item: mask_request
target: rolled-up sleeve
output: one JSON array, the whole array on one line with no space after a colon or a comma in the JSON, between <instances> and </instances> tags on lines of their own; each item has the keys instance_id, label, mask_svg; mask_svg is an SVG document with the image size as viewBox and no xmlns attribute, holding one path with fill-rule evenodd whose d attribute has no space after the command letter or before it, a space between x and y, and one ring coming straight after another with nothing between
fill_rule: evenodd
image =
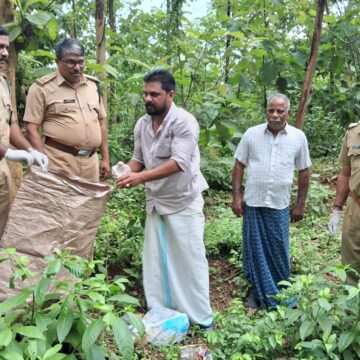
<instances>
[{"instance_id":1,"label":"rolled-up sleeve","mask_svg":"<svg viewBox=\"0 0 360 360\"><path fill-rule=\"evenodd\" d=\"M183 119L173 130L173 140L171 146L171 155L170 159L175 161L181 169L182 171L186 171L191 165L192 155L193 157L194 150L198 143L199 133L199 127L195 119Z\"/></svg>"},{"instance_id":2,"label":"rolled-up sleeve","mask_svg":"<svg viewBox=\"0 0 360 360\"><path fill-rule=\"evenodd\" d=\"M241 139L236 150L234 157L236 159L247 167L249 160L249 149L248 136L248 132L247 130Z\"/></svg>"},{"instance_id":3,"label":"rolled-up sleeve","mask_svg":"<svg viewBox=\"0 0 360 360\"><path fill-rule=\"evenodd\" d=\"M302 144L301 144L298 155L296 156L295 161L296 168L299 170L303 170L310 167L311 166L311 162L309 152L308 144L306 136L303 134Z\"/></svg>"},{"instance_id":4,"label":"rolled-up sleeve","mask_svg":"<svg viewBox=\"0 0 360 360\"><path fill-rule=\"evenodd\" d=\"M350 159L348 155L349 150L347 144L347 131L345 135L343 138L341 150L338 159L339 161L342 166L349 165L350 165Z\"/></svg>"},{"instance_id":5,"label":"rolled-up sleeve","mask_svg":"<svg viewBox=\"0 0 360 360\"><path fill-rule=\"evenodd\" d=\"M143 165L144 165L144 161L142 152L141 147L141 131L142 125L141 127L142 119L139 119L135 126L134 133L134 149L133 154L131 160L135 161Z\"/></svg>"},{"instance_id":6,"label":"rolled-up sleeve","mask_svg":"<svg viewBox=\"0 0 360 360\"><path fill-rule=\"evenodd\" d=\"M30 123L40 124L44 121L45 107L45 101L44 96L42 92L42 88L35 83L30 88L26 100L26 105L25 112L23 120Z\"/></svg>"}]
</instances>

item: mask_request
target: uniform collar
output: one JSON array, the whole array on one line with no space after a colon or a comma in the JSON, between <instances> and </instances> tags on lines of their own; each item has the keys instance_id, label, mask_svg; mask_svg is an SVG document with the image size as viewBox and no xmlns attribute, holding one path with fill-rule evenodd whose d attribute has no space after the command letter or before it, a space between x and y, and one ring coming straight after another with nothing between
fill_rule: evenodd
<instances>
[{"instance_id":1,"label":"uniform collar","mask_svg":"<svg viewBox=\"0 0 360 360\"><path fill-rule=\"evenodd\" d=\"M60 73L59 71L56 71L57 75L57 82L58 86L59 86L65 83L74 88L74 86L67 81ZM83 75L81 80L79 84L80 85L87 82L87 80L85 76Z\"/></svg>"}]
</instances>

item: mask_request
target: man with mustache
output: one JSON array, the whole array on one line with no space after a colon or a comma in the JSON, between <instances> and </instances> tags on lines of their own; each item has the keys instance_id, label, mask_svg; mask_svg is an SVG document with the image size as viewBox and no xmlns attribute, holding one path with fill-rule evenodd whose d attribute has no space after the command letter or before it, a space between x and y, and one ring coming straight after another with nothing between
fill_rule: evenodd
<instances>
[{"instance_id":1,"label":"man with mustache","mask_svg":"<svg viewBox=\"0 0 360 360\"><path fill-rule=\"evenodd\" d=\"M199 126L193 115L175 105L174 101L176 81L170 72L162 69L155 69L144 76L144 100L147 114L139 119L135 127L135 144L132 158L127 165L129 172L117 178L117 188L131 188L145 183L147 214L143 255L143 280L146 299L148 308L163 307L174 309L186 313L191 323L200 325L203 329L208 330L212 327L213 318L209 297L209 280L208 267L203 240L204 222L202 193L208 186L200 171L200 155L198 146Z\"/></svg>"},{"instance_id":2,"label":"man with mustache","mask_svg":"<svg viewBox=\"0 0 360 360\"><path fill-rule=\"evenodd\" d=\"M28 165L32 164L34 160L40 165L43 170L46 170L48 161L46 156L33 149L28 141L24 138L13 113L10 96L10 87L8 79L2 73L8 61L9 53L9 36L7 30L0 26L0 240L5 229L11 204L11 190L12 184L10 172L6 160L19 161L26 161ZM14 150L9 148L10 143L17 148L22 150Z\"/></svg>"},{"instance_id":3,"label":"man with mustache","mask_svg":"<svg viewBox=\"0 0 360 360\"><path fill-rule=\"evenodd\" d=\"M235 154L235 164L233 172L233 198L232 209L236 216L244 216L243 223L243 271L252 286L249 292L245 305L250 308L256 308L260 305L264 308L274 307L279 303L272 297L279 292L278 283L290 277L289 234L289 214L294 222L302 219L304 215L305 203L309 182L309 168L311 164L306 136L302 131L291 126L287 122L290 115L290 102L286 95L275 93L268 100L266 111L267 123L252 127L245 132L239 144ZM289 211L290 193L295 167L298 171L298 188L297 201ZM247 180L243 197L241 191L245 168L247 168Z\"/></svg>"},{"instance_id":4,"label":"man with mustache","mask_svg":"<svg viewBox=\"0 0 360 360\"><path fill-rule=\"evenodd\" d=\"M110 169L105 119L106 115L99 88L99 79L83 74L85 64L83 47L78 40L71 38L62 39L55 48L57 69L55 73L40 78L30 88L27 98L24 119L26 123L26 135L34 148L48 155L49 159L49 169L58 170L95 181L108 178ZM100 165L96 151L99 147L102 159ZM43 139L38 135L41 127Z\"/></svg>"}]
</instances>

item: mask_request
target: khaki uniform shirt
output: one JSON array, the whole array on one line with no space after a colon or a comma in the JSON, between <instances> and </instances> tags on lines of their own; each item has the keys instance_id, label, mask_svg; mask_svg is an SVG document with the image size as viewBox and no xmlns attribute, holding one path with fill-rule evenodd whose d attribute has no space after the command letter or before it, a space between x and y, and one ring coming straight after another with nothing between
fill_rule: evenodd
<instances>
[{"instance_id":1,"label":"khaki uniform shirt","mask_svg":"<svg viewBox=\"0 0 360 360\"><path fill-rule=\"evenodd\" d=\"M200 154L198 146L199 130L199 126L194 116L182 109L178 107L173 103L161 126L154 135L152 124L152 116L146 115L138 120L135 129L135 145L132 160L144 165L145 169L151 169L159 166L169 160L174 160L182 170L165 178L151 181L145 183L146 195L146 211L150 213L155 209L161 215L174 213L182 210L190 204L200 193L208 188L208 186L200 170Z\"/></svg>"},{"instance_id":2,"label":"khaki uniform shirt","mask_svg":"<svg viewBox=\"0 0 360 360\"><path fill-rule=\"evenodd\" d=\"M339 160L342 165L351 165L351 174L349 182L350 191L360 196L360 123L355 124L350 124L348 129L344 137L342 146L341 151L339 156Z\"/></svg>"},{"instance_id":3,"label":"khaki uniform shirt","mask_svg":"<svg viewBox=\"0 0 360 360\"><path fill-rule=\"evenodd\" d=\"M8 84L5 75L0 74L0 143L8 148L9 144L10 128L10 123L14 120L12 115L13 111L11 104L11 102Z\"/></svg>"},{"instance_id":4,"label":"khaki uniform shirt","mask_svg":"<svg viewBox=\"0 0 360 360\"><path fill-rule=\"evenodd\" d=\"M0 143L7 147L9 146L10 126L11 122L16 121L12 115L12 110L9 89L5 75L0 74ZM2 236L6 226L11 203L11 176L5 157L0 158L0 240Z\"/></svg>"},{"instance_id":5,"label":"khaki uniform shirt","mask_svg":"<svg viewBox=\"0 0 360 360\"><path fill-rule=\"evenodd\" d=\"M30 87L26 102L26 107L24 117L24 121L30 123L41 124L44 135L50 137L63 144L80 148L97 148L102 143L99 119L106 116L104 107L98 92L97 85L98 79L92 76L84 75L80 83L75 87L66 81L58 71L39 79Z\"/></svg>"}]
</instances>

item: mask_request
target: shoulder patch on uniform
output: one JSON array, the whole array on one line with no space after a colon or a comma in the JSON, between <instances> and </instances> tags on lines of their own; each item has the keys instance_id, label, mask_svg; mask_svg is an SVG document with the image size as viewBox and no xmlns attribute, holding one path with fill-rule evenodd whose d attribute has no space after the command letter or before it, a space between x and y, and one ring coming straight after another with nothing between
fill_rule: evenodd
<instances>
[{"instance_id":1,"label":"shoulder patch on uniform","mask_svg":"<svg viewBox=\"0 0 360 360\"><path fill-rule=\"evenodd\" d=\"M85 74L83 75L88 79L96 82L100 82L100 81L97 77Z\"/></svg>"},{"instance_id":2,"label":"shoulder patch on uniform","mask_svg":"<svg viewBox=\"0 0 360 360\"><path fill-rule=\"evenodd\" d=\"M41 86L43 86L50 81L54 79L57 75L57 73L55 72L53 73L52 73L48 75L42 77L36 80L36 83Z\"/></svg>"},{"instance_id":3,"label":"shoulder patch on uniform","mask_svg":"<svg viewBox=\"0 0 360 360\"><path fill-rule=\"evenodd\" d=\"M360 125L360 122L356 122L358 123L351 123L348 125L348 129L351 129L357 126L358 125Z\"/></svg>"}]
</instances>

